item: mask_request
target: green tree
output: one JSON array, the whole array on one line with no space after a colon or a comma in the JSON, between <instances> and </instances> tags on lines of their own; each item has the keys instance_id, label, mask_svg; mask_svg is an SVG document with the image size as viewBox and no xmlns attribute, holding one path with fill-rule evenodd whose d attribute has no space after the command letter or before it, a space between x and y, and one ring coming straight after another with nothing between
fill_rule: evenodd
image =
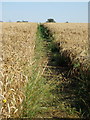
<instances>
[{"instance_id":1,"label":"green tree","mask_svg":"<svg viewBox=\"0 0 90 120\"><path fill-rule=\"evenodd\" d=\"M55 23L55 20L51 18L49 20L48 18L46 22L49 23L47 22L51 22Z\"/></svg>"}]
</instances>

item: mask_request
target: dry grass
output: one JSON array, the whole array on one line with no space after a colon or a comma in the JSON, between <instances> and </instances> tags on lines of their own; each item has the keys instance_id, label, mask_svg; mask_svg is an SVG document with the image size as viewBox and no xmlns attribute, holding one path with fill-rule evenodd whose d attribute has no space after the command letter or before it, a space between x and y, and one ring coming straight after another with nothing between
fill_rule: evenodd
<instances>
[{"instance_id":1,"label":"dry grass","mask_svg":"<svg viewBox=\"0 0 90 120\"><path fill-rule=\"evenodd\" d=\"M1 109L2 117L19 117L20 113L22 109L22 103L25 98L25 96L23 92L23 90L27 81L28 81L28 75L32 74L31 73L31 69L30 69L33 63L34 50L35 44L35 37L37 29L37 24L35 23L2 23L2 49L3 51L2 56L3 68L3 72L1 81L3 84L3 89L2 93L6 100L6 103L4 100L4 102ZM1 32L0 34L1 36Z\"/></svg>"},{"instance_id":2,"label":"dry grass","mask_svg":"<svg viewBox=\"0 0 90 120\"><path fill-rule=\"evenodd\" d=\"M61 51L67 53L65 54L69 54L69 58L70 57L72 61L78 61L79 59L79 62L83 63L81 64L86 63L87 65L88 55L88 24L86 23L45 23L44 25L48 27L53 34L54 39L55 37L56 43L57 41L60 45ZM66 51L68 52L65 52Z\"/></svg>"}]
</instances>

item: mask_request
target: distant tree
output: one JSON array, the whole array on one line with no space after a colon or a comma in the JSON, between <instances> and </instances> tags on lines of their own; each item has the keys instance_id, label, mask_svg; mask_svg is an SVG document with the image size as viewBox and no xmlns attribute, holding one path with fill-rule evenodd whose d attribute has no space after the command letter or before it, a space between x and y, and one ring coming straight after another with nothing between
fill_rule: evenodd
<instances>
[{"instance_id":1,"label":"distant tree","mask_svg":"<svg viewBox=\"0 0 90 120\"><path fill-rule=\"evenodd\" d=\"M27 22L29 21L24 21L24 20L21 22Z\"/></svg>"},{"instance_id":2,"label":"distant tree","mask_svg":"<svg viewBox=\"0 0 90 120\"><path fill-rule=\"evenodd\" d=\"M29 22L27 21L23 21L25 20L21 21L16 21L19 22Z\"/></svg>"},{"instance_id":3,"label":"distant tree","mask_svg":"<svg viewBox=\"0 0 90 120\"><path fill-rule=\"evenodd\" d=\"M66 23L69 23L67 20Z\"/></svg>"},{"instance_id":4,"label":"distant tree","mask_svg":"<svg viewBox=\"0 0 90 120\"><path fill-rule=\"evenodd\" d=\"M22 21L18 21L16 22L20 22Z\"/></svg>"},{"instance_id":5,"label":"distant tree","mask_svg":"<svg viewBox=\"0 0 90 120\"><path fill-rule=\"evenodd\" d=\"M46 22L49 23L47 22L51 22L55 23L55 20L50 18L49 20L48 18Z\"/></svg>"}]
</instances>

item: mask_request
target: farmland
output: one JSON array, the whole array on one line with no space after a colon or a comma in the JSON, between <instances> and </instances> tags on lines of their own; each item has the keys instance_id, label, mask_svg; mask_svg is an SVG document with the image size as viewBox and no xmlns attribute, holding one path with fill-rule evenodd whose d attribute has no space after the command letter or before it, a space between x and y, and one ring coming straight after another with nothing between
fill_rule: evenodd
<instances>
[{"instance_id":1,"label":"farmland","mask_svg":"<svg viewBox=\"0 0 90 120\"><path fill-rule=\"evenodd\" d=\"M21 105L23 101L24 98L25 100L25 96L23 93L23 88L28 79L28 75L29 74L31 74L31 70L30 68L33 62L32 60L34 55L35 39L35 35L37 27L37 24L35 23L24 24L24 23L19 24L15 23L2 23L2 47L3 53L2 51L3 67L3 80L2 78L3 86L3 90L2 92L4 96L7 101L7 104L4 104L2 110L3 117L18 117L20 114L22 107ZM28 74L26 73L28 72Z\"/></svg>"},{"instance_id":2,"label":"farmland","mask_svg":"<svg viewBox=\"0 0 90 120\"><path fill-rule=\"evenodd\" d=\"M89 101L90 96L89 93L89 69L88 40L88 24L84 23L46 23L42 24L32 23L26 23L20 22L22 23L2 23L2 32L0 33L2 36L2 67L3 69L2 74L1 83L3 83L2 88L2 94L5 98L2 104L1 115L8 118L13 117L13 118L20 117L33 117L44 118L42 117L49 118L55 117L66 118L73 118L88 117L90 112L89 110L90 106Z\"/></svg>"}]
</instances>

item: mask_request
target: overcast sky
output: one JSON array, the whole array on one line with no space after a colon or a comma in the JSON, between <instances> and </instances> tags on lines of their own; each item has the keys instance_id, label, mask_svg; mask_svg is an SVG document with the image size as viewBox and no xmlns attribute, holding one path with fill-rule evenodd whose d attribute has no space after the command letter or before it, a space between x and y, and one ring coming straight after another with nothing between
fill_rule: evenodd
<instances>
[{"instance_id":1,"label":"overcast sky","mask_svg":"<svg viewBox=\"0 0 90 120\"><path fill-rule=\"evenodd\" d=\"M26 20L32 22L45 22L48 18L52 18L56 20L56 22L66 22L66 21L74 23L87 23L88 21L88 2L24 2L26 1L22 2L11 2L9 1L11 0L7 0L10 2L5 2L0 3L0 5L2 8L2 16L1 16L3 21L10 21L14 22L18 20ZM82 1L86 1L88 0L84 0ZM55 0L51 0L53 1ZM71 0L73 1L75 0Z\"/></svg>"}]
</instances>

